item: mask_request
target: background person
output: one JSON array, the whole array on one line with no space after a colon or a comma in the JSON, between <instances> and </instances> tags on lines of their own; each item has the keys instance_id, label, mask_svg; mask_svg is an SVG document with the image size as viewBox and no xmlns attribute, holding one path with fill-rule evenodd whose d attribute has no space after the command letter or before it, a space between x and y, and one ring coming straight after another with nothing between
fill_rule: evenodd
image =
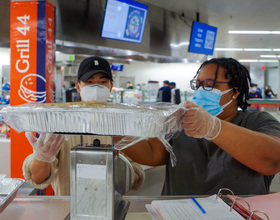
<instances>
[{"instance_id":1,"label":"background person","mask_svg":"<svg viewBox=\"0 0 280 220\"><path fill-rule=\"evenodd\" d=\"M250 86L251 87L250 90L249 97L252 98L262 98L262 95L259 89L258 90L258 85L253 83L251 83Z\"/></svg>"},{"instance_id":2,"label":"background person","mask_svg":"<svg viewBox=\"0 0 280 220\"><path fill-rule=\"evenodd\" d=\"M271 86L268 86L266 90L265 91L265 97L266 99L270 99L272 95L275 97L277 97L277 94L273 94L275 93L273 92Z\"/></svg>"},{"instance_id":3,"label":"background person","mask_svg":"<svg viewBox=\"0 0 280 220\"><path fill-rule=\"evenodd\" d=\"M56 135L49 133L41 133L38 139L30 132L26 132L26 136L33 148L33 153L26 158L23 165L23 174L26 180L34 187L40 189L44 189L51 184L54 190L55 194L61 196L70 195L70 149L80 144L80 135L71 135L69 140L65 141L64 135ZM104 102L108 99L113 86L110 64L105 59L98 57L89 57L82 61L79 67L78 74L78 80L75 84L78 92L80 93L82 101L100 101ZM133 189L139 189L144 181L145 177L145 173L140 165L132 161L131 162L135 172L135 179ZM101 144L112 144L112 138L109 136L83 135L83 139L84 143L93 143L94 139L98 138Z\"/></svg>"},{"instance_id":4,"label":"background person","mask_svg":"<svg viewBox=\"0 0 280 220\"><path fill-rule=\"evenodd\" d=\"M129 80L126 84L126 89L133 89L133 85Z\"/></svg>"},{"instance_id":5,"label":"background person","mask_svg":"<svg viewBox=\"0 0 280 220\"><path fill-rule=\"evenodd\" d=\"M170 102L171 100L171 88L169 86L169 82L170 81L166 80L164 81L163 82L163 87L159 88L157 96L157 101L160 102Z\"/></svg>"},{"instance_id":6,"label":"background person","mask_svg":"<svg viewBox=\"0 0 280 220\"><path fill-rule=\"evenodd\" d=\"M151 166L166 165L166 171L164 187L162 193L164 195L211 195L217 193L220 188L228 188L238 195L263 194L269 193L269 188L274 175L280 171L280 122L266 112L255 112L247 111L250 76L248 70L236 60L231 58L220 58L206 61L202 64L191 82L191 88L196 90L192 102L187 101L184 106L187 110L181 119L183 129L180 134L173 138L170 142L177 159L176 167L171 166L170 156L161 143L157 138L152 138L129 147L124 150L134 161ZM239 106L243 111L238 111Z\"/></svg>"},{"instance_id":7,"label":"background person","mask_svg":"<svg viewBox=\"0 0 280 220\"><path fill-rule=\"evenodd\" d=\"M171 103L175 104L179 104L181 103L180 90L181 89L176 88L176 83L174 82L170 82L169 85L171 89Z\"/></svg>"}]
</instances>

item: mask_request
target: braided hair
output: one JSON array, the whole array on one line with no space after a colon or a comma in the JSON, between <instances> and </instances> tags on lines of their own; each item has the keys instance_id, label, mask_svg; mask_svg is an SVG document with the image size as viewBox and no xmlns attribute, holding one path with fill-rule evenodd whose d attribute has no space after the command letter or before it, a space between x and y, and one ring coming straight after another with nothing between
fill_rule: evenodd
<instances>
[{"instance_id":1,"label":"braided hair","mask_svg":"<svg viewBox=\"0 0 280 220\"><path fill-rule=\"evenodd\" d=\"M217 78L219 67L226 69L225 78L230 80L229 83L233 89L233 91L234 91L238 90L240 93L237 99L237 103L240 108L244 111L250 105L247 101L249 98L249 85L251 81L250 75L249 72L246 67L241 64L236 60L232 58L213 58L213 59L203 62L197 72L195 77L197 76L201 68L208 64L216 64L217 68L215 74L215 81Z\"/></svg>"}]
</instances>

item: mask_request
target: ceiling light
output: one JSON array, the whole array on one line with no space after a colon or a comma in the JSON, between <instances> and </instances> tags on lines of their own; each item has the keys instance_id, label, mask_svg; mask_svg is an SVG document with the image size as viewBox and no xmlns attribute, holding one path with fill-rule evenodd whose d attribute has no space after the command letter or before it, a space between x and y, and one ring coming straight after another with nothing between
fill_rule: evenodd
<instances>
[{"instance_id":1,"label":"ceiling light","mask_svg":"<svg viewBox=\"0 0 280 220\"><path fill-rule=\"evenodd\" d=\"M128 50L125 51L125 52L127 56L131 56L135 54L135 52Z\"/></svg>"},{"instance_id":2,"label":"ceiling light","mask_svg":"<svg viewBox=\"0 0 280 220\"><path fill-rule=\"evenodd\" d=\"M242 60L237 60L242 63L247 62L251 63L254 62L278 62L278 60L260 60L246 59L240 59Z\"/></svg>"},{"instance_id":3,"label":"ceiling light","mask_svg":"<svg viewBox=\"0 0 280 220\"><path fill-rule=\"evenodd\" d=\"M273 51L280 51L280 48L271 49L269 48L215 48L215 51L242 51L251 52L255 52L270 51L268 52Z\"/></svg>"},{"instance_id":4,"label":"ceiling light","mask_svg":"<svg viewBox=\"0 0 280 220\"><path fill-rule=\"evenodd\" d=\"M258 60L246 59L243 59L239 60L239 62L258 62Z\"/></svg>"},{"instance_id":5,"label":"ceiling light","mask_svg":"<svg viewBox=\"0 0 280 220\"><path fill-rule=\"evenodd\" d=\"M259 60L259 62L273 62L274 63L279 61L277 60Z\"/></svg>"},{"instance_id":6,"label":"ceiling light","mask_svg":"<svg viewBox=\"0 0 280 220\"><path fill-rule=\"evenodd\" d=\"M215 51L243 51L243 49L241 48L215 48Z\"/></svg>"},{"instance_id":7,"label":"ceiling light","mask_svg":"<svg viewBox=\"0 0 280 220\"><path fill-rule=\"evenodd\" d=\"M262 48L244 48L244 51L272 51L272 49Z\"/></svg>"},{"instance_id":8,"label":"ceiling light","mask_svg":"<svg viewBox=\"0 0 280 220\"><path fill-rule=\"evenodd\" d=\"M280 31L243 31L238 30L234 31L228 31L229 34L280 34Z\"/></svg>"},{"instance_id":9,"label":"ceiling light","mask_svg":"<svg viewBox=\"0 0 280 220\"><path fill-rule=\"evenodd\" d=\"M106 58L104 59L112 60L115 58L113 57L108 56L103 58Z\"/></svg>"},{"instance_id":10,"label":"ceiling light","mask_svg":"<svg viewBox=\"0 0 280 220\"><path fill-rule=\"evenodd\" d=\"M280 57L280 55L276 56L278 55L260 55L260 57L265 58L275 58Z\"/></svg>"}]
</instances>

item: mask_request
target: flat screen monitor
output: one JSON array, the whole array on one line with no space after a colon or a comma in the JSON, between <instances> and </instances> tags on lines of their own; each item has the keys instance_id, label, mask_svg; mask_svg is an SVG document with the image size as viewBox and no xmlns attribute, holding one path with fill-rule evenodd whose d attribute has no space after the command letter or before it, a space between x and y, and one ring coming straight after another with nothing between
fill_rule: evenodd
<instances>
[{"instance_id":1,"label":"flat screen monitor","mask_svg":"<svg viewBox=\"0 0 280 220\"><path fill-rule=\"evenodd\" d=\"M213 55L215 44L217 32L217 27L214 27L209 25L194 21L192 27L190 42L189 47L189 52L203 54L209 55Z\"/></svg>"},{"instance_id":2,"label":"flat screen monitor","mask_svg":"<svg viewBox=\"0 0 280 220\"><path fill-rule=\"evenodd\" d=\"M107 0L106 8L103 21L103 25L101 35L100 37L137 43L141 43L145 26L146 19L147 15L148 7L147 5L130 0Z\"/></svg>"}]
</instances>

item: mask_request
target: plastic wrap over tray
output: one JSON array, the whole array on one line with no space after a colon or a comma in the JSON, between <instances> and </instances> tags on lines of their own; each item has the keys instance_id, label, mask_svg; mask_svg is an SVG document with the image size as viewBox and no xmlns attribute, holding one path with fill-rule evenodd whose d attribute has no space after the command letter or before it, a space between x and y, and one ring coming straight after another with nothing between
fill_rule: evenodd
<instances>
[{"instance_id":1,"label":"plastic wrap over tray","mask_svg":"<svg viewBox=\"0 0 280 220\"><path fill-rule=\"evenodd\" d=\"M75 103L63 103L41 104L26 104L18 106L11 106L3 108L0 113L4 117L4 121L13 128L19 131L53 132L62 133L85 133L103 135L116 135L125 136L148 137L157 137L160 135L174 132L180 128L178 121L182 114L182 110L176 105L170 105L160 104L151 106L145 105L137 105L110 103L88 102L79 102Z\"/></svg>"},{"instance_id":2,"label":"plastic wrap over tray","mask_svg":"<svg viewBox=\"0 0 280 220\"><path fill-rule=\"evenodd\" d=\"M18 190L25 181L23 179L9 178L1 178L0 181L0 214L10 203L15 197L17 193Z\"/></svg>"}]
</instances>

